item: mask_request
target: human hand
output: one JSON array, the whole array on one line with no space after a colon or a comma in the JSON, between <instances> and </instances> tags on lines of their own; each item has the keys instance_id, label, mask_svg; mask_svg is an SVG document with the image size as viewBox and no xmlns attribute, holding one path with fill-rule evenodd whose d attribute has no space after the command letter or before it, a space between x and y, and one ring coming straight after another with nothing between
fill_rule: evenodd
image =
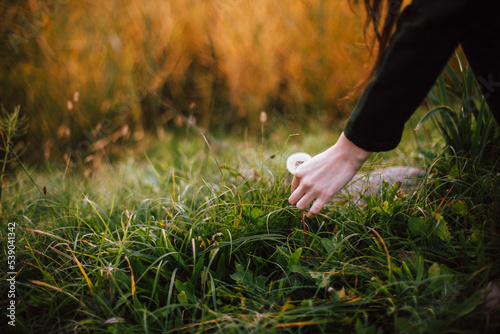
<instances>
[{"instance_id":1,"label":"human hand","mask_svg":"<svg viewBox=\"0 0 500 334\"><path fill-rule=\"evenodd\" d=\"M289 201L291 205L296 205L299 210L306 210L314 202L307 215L308 219L316 216L327 202L328 202L340 191L344 188L359 170L363 164L369 157L371 153L360 148L347 139L343 132L337 143L328 149L310 159L298 167L292 182L292 192Z\"/></svg>"}]
</instances>

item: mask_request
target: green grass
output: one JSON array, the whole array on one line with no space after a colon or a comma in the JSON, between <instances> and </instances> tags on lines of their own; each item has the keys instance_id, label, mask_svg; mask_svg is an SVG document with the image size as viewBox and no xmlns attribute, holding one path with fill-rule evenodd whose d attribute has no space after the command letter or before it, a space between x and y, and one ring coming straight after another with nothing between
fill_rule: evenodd
<instances>
[{"instance_id":1,"label":"green grass","mask_svg":"<svg viewBox=\"0 0 500 334\"><path fill-rule=\"evenodd\" d=\"M429 176L414 189L403 193L386 185L380 193L366 198L366 206L358 207L349 201L328 205L316 219L307 220L307 245L305 241L300 212L288 204L291 178L284 166L287 155L298 149L314 154L333 141L330 133L294 136L276 134L265 141L228 138L223 141L208 140L196 135L174 141L168 139L151 145L145 152L133 154L127 159L106 166L84 178L84 169L67 176L60 170L19 172L3 198L1 287L2 305L7 305L7 222L16 222L16 263L17 279L16 330L20 333L194 333L207 332L236 333L445 333L494 332L500 328L499 310L485 311L483 290L490 281L500 278L499 165L478 167L468 160L445 156L441 144L431 147L426 141L437 141L429 130L410 135L396 152L372 157L365 169L385 164L419 165L429 170ZM2 316L1 325L6 327L7 320Z\"/></svg>"}]
</instances>

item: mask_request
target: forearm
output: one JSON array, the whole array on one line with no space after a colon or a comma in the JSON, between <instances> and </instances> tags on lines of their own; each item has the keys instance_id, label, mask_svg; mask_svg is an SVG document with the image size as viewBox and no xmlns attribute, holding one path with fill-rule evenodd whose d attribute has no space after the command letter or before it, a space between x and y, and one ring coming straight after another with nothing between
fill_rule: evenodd
<instances>
[{"instance_id":1,"label":"forearm","mask_svg":"<svg viewBox=\"0 0 500 334\"><path fill-rule=\"evenodd\" d=\"M416 0L406 7L399 20L397 29L385 53L381 64L372 80L367 86L361 96L344 130L347 137L359 147L369 151L387 151L395 148L400 142L405 123L423 100L457 46L464 32L467 13L471 10L473 1L467 0Z\"/></svg>"}]
</instances>

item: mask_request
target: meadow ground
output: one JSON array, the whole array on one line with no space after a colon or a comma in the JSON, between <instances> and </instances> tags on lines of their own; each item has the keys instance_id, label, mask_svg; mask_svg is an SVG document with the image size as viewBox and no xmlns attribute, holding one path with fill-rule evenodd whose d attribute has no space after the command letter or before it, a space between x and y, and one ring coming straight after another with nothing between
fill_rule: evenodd
<instances>
[{"instance_id":1,"label":"meadow ground","mask_svg":"<svg viewBox=\"0 0 500 334\"><path fill-rule=\"evenodd\" d=\"M411 189L386 186L378 193L367 196L365 205L358 206L348 199L327 206L317 218L304 221L308 230L304 236L300 211L288 204L291 176L285 168L286 157L297 150L316 154L336 139L340 132L320 130L291 134L280 128L261 138L205 138L194 129L175 139L168 134L163 140L144 140L144 147L128 154L128 158L104 164L96 171L83 168L73 170L45 167L38 170L20 168L14 184L5 191L3 198L1 292L3 310L15 299L15 327L9 325L10 318L2 316L1 325L9 333L189 333L210 332L233 333L494 333L500 328L498 308L491 310L485 308L486 291L500 275L499 259L500 247L499 205L500 169L498 164L478 166L472 160L449 155L443 140L431 126L416 132L410 129L416 122L412 120L400 146L395 152L373 155L364 170L390 165L419 166L427 171L427 178ZM8 249L14 244L15 262L8 268ZM9 272L16 272L14 286L9 283Z\"/></svg>"}]
</instances>

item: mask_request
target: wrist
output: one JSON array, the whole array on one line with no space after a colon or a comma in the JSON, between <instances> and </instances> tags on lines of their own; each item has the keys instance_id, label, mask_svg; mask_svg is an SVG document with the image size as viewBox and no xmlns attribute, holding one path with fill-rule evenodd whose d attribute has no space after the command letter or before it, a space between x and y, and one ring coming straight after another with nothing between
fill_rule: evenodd
<instances>
[{"instance_id":1,"label":"wrist","mask_svg":"<svg viewBox=\"0 0 500 334\"><path fill-rule=\"evenodd\" d=\"M344 132L342 132L337 142L334 146L340 151L340 153L346 157L346 159L352 161L357 164L359 163L363 163L371 156L372 152L363 149L357 146L352 142L345 136Z\"/></svg>"}]
</instances>

